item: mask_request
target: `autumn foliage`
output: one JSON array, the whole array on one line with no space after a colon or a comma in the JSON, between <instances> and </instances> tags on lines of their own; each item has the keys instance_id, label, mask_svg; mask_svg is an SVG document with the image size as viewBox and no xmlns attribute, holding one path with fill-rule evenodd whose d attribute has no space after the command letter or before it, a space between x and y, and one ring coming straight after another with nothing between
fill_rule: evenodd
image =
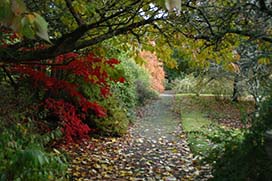
<instances>
[{"instance_id":1,"label":"autumn foliage","mask_svg":"<svg viewBox=\"0 0 272 181\"><path fill-rule=\"evenodd\" d=\"M157 55L149 51L142 51L140 54L140 55L146 62L144 65L148 72L150 73L151 77L151 87L155 90L159 92L163 92L164 90L164 82L165 74L162 66L159 61Z\"/></svg>"},{"instance_id":2,"label":"autumn foliage","mask_svg":"<svg viewBox=\"0 0 272 181\"><path fill-rule=\"evenodd\" d=\"M69 53L67 54L58 56L52 61L52 66L36 64L38 65L14 65L10 67L10 71L15 74L19 74L21 79L29 79L35 91L39 92L43 92L41 107L51 115L57 118L58 124L60 125L65 137L66 143L74 142L88 137L88 135L91 130L87 124L83 123L85 121L88 114L94 114L98 117L105 117L107 114L106 109L98 104L97 102L91 101L80 92L80 85L78 85L76 80L81 79L87 84L91 84L99 88L101 96L105 98L110 94L110 81L119 82L123 82L125 81L123 77L115 77L110 75L107 71L113 71L115 65L119 64L119 61L115 59L106 60L101 58L96 57L92 54L82 55L75 53Z\"/></svg>"}]
</instances>

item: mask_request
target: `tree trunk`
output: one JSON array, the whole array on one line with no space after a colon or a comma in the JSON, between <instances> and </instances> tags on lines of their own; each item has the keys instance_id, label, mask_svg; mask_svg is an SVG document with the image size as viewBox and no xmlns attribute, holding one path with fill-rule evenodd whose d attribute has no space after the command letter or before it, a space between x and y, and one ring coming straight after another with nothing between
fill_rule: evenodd
<instances>
[{"instance_id":1,"label":"tree trunk","mask_svg":"<svg viewBox=\"0 0 272 181\"><path fill-rule=\"evenodd\" d=\"M238 88L239 76L236 74L234 79L233 88L232 101L234 102L238 102L239 92Z\"/></svg>"}]
</instances>

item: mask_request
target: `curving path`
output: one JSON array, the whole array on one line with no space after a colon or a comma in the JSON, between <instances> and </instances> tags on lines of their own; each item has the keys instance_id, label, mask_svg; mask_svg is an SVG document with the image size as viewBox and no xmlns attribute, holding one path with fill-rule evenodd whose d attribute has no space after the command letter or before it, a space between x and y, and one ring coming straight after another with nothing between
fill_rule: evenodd
<instances>
[{"instance_id":1,"label":"curving path","mask_svg":"<svg viewBox=\"0 0 272 181\"><path fill-rule=\"evenodd\" d=\"M171 105L174 95L167 93L160 95L160 99L156 100L139 110L138 121L129 130L127 135L120 138L92 138L91 142L87 141L79 145L75 145L68 149L68 154L73 160L69 171L72 176L72 180L96 180L125 181L129 180L134 181L157 181L200 180L206 180L209 176L208 169L194 165L195 161L186 141L186 136L181 130L179 117L171 111Z\"/></svg>"}]
</instances>

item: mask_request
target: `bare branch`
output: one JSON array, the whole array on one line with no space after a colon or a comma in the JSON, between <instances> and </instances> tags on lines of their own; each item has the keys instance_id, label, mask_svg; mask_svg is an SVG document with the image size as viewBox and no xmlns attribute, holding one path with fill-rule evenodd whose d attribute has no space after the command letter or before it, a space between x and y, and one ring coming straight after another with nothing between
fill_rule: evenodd
<instances>
[{"instance_id":1,"label":"bare branch","mask_svg":"<svg viewBox=\"0 0 272 181\"><path fill-rule=\"evenodd\" d=\"M75 19L78 25L80 26L84 24L84 22L79 15L79 13L78 15L72 5L72 1L70 0L65 0L67 6L69 10Z\"/></svg>"},{"instance_id":2,"label":"bare branch","mask_svg":"<svg viewBox=\"0 0 272 181\"><path fill-rule=\"evenodd\" d=\"M187 3L186 6L193 9L198 11L203 18L206 23L207 24L210 31L211 35L214 35L214 32L211 24L208 18L202 10L196 7L192 6Z\"/></svg>"}]
</instances>

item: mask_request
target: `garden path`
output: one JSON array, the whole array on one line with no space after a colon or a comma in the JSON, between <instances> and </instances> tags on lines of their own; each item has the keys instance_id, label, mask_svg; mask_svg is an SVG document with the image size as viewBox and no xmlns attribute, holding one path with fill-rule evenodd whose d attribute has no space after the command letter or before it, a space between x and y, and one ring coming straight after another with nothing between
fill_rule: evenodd
<instances>
[{"instance_id":1,"label":"garden path","mask_svg":"<svg viewBox=\"0 0 272 181\"><path fill-rule=\"evenodd\" d=\"M129 180L134 181L155 181L159 180L166 181L191 180L207 180L207 170L203 167L197 166L186 141L186 135L181 131L179 115L175 114L171 109L171 105L174 97L171 93L166 93L161 95L159 99L152 102L141 108L138 112L138 119L134 125L130 128L128 134L119 138L91 138L91 142L86 141L81 144L70 147L69 155L73 160L69 169L71 175L73 180L98 180L125 181Z\"/></svg>"}]
</instances>

